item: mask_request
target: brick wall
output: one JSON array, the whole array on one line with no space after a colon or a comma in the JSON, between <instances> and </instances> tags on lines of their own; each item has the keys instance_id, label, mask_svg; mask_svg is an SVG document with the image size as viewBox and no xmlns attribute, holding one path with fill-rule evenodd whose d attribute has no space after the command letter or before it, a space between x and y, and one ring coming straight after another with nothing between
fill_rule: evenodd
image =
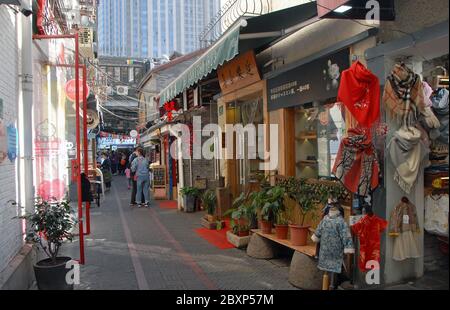
<instances>
[{"instance_id":1,"label":"brick wall","mask_svg":"<svg viewBox=\"0 0 450 310\"><path fill-rule=\"evenodd\" d=\"M0 98L3 103L3 115L0 115L0 120L3 126L14 125L17 129L17 116L19 61L19 53L16 32L16 17L10 9L3 5L0 8L0 40L1 44L0 51ZM22 246L21 227L20 220L11 219L18 215L18 210L7 202L11 200L17 201L16 194L16 189L17 171L16 162L12 162L7 158L0 163L0 273L10 261L19 251ZM4 144L0 149L4 150L6 140L0 138L0 143Z\"/></svg>"}]
</instances>

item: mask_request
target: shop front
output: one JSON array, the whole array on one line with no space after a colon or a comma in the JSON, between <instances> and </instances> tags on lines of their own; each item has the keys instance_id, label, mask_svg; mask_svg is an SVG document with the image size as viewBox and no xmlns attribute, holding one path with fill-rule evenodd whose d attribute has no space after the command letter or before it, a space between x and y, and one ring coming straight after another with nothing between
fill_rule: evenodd
<instances>
[{"instance_id":1,"label":"shop front","mask_svg":"<svg viewBox=\"0 0 450 310\"><path fill-rule=\"evenodd\" d=\"M254 52L250 51L235 58L218 69L218 74L222 95L218 101L219 126L226 137L228 130L234 130L233 140L227 141L223 138L225 146L223 150L225 159L220 161L221 173L225 178L225 183L234 197L249 189L249 184L256 174L265 174L260 165L263 161L256 156L259 147L264 145L265 132L258 135L258 126L266 123L267 112L266 81L262 80ZM251 125L255 130L255 137L244 131L238 131L239 126L246 128ZM226 154L233 155L227 158Z\"/></svg>"}]
</instances>

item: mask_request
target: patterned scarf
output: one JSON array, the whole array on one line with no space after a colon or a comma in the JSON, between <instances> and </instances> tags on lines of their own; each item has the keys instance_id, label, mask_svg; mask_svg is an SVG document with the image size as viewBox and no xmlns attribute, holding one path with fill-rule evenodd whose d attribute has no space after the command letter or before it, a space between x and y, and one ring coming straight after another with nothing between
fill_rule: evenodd
<instances>
[{"instance_id":1,"label":"patterned scarf","mask_svg":"<svg viewBox=\"0 0 450 310\"><path fill-rule=\"evenodd\" d=\"M404 64L397 64L387 79L384 92L383 100L392 118L397 116L397 120L403 125L413 126L418 119L419 113L423 111L425 107L424 93L423 86L420 76L416 74Z\"/></svg>"},{"instance_id":2,"label":"patterned scarf","mask_svg":"<svg viewBox=\"0 0 450 310\"><path fill-rule=\"evenodd\" d=\"M368 135L361 129L350 129L348 132L348 137L343 139L340 146L334 168L333 169L333 173L344 185L350 192L363 196L366 196L379 185L379 165L372 141Z\"/></svg>"},{"instance_id":3,"label":"patterned scarf","mask_svg":"<svg viewBox=\"0 0 450 310\"><path fill-rule=\"evenodd\" d=\"M395 181L398 183L402 190L409 194L416 182L421 165L427 157L429 153L429 150L423 142L421 138L421 131L413 127L407 128L401 127L394 135L388 145L388 153L395 168L396 169L394 177Z\"/></svg>"}]
</instances>

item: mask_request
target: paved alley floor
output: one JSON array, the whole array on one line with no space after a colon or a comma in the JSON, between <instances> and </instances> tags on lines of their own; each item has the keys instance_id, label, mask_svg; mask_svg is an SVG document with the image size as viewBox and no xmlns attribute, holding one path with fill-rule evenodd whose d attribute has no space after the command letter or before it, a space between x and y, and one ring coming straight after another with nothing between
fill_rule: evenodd
<instances>
[{"instance_id":1,"label":"paved alley floor","mask_svg":"<svg viewBox=\"0 0 450 310\"><path fill-rule=\"evenodd\" d=\"M288 265L282 261L255 260L247 256L245 251L234 249L220 250L197 235L195 229L200 227L201 213L186 214L177 210L160 208L157 201L153 202L151 209L129 208L130 192L127 188L125 178L116 177L111 190L100 208L91 208L92 234L85 239L86 264L81 267L81 284L76 289L95 290L99 289L114 290L134 290L138 289L167 290L194 290L199 289L244 290L296 289L288 283ZM64 254L78 259L78 238L63 248Z\"/></svg>"}]
</instances>

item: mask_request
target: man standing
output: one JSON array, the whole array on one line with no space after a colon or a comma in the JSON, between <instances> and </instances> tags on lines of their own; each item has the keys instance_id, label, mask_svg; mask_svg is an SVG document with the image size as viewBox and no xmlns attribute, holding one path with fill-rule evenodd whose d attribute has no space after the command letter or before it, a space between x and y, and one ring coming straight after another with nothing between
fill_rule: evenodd
<instances>
[{"instance_id":1,"label":"man standing","mask_svg":"<svg viewBox=\"0 0 450 310\"><path fill-rule=\"evenodd\" d=\"M141 147L137 151L137 158L134 159L132 163L131 171L133 171L137 177L137 190L136 201L139 206L139 208L145 206L149 207L150 199L150 194L149 190L150 182L149 163L148 159L144 157L144 151ZM144 201L142 198L142 192L144 197Z\"/></svg>"},{"instance_id":2,"label":"man standing","mask_svg":"<svg viewBox=\"0 0 450 310\"><path fill-rule=\"evenodd\" d=\"M137 180L135 176L135 172L132 171L131 167L133 162L138 156L138 147L136 147L131 155L130 155L128 163L128 167L131 171L130 175L132 183L132 187L131 198L130 206L133 207L137 205L136 203L137 185ZM144 199L143 194L141 191L142 196L142 200L141 201Z\"/></svg>"}]
</instances>

